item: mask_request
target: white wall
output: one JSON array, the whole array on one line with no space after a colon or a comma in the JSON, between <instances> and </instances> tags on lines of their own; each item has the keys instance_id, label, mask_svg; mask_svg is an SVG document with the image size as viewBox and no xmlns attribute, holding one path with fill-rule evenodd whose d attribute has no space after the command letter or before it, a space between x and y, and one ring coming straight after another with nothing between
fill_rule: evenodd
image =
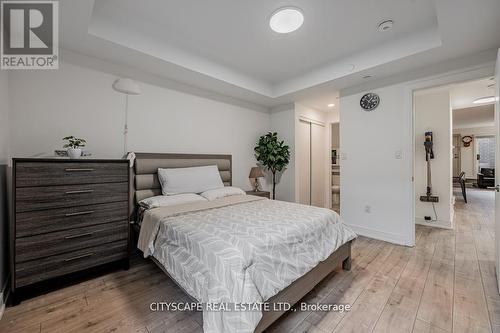
<instances>
[{"instance_id":1,"label":"white wall","mask_svg":"<svg viewBox=\"0 0 500 333\"><path fill-rule=\"evenodd\" d=\"M277 132L280 139L284 140L286 144L290 147L290 163L284 172L279 176L278 183L276 187L276 199L292 202L295 202L295 145L295 129L294 125L295 121L295 109L293 105L290 105L290 107L284 110L276 111L272 112L270 116L271 120L271 131Z\"/></svg>"},{"instance_id":2,"label":"white wall","mask_svg":"<svg viewBox=\"0 0 500 333\"><path fill-rule=\"evenodd\" d=\"M400 244L412 244L412 231L409 221L413 221L413 199L411 179L412 175L412 135L411 112L405 112L405 87L400 85L370 90L380 95L381 102L378 108L371 112L362 111L358 103L365 92L340 97L340 140L342 148L341 155L341 213L343 220L359 234ZM395 155L401 155L400 159Z\"/></svg>"},{"instance_id":3,"label":"white wall","mask_svg":"<svg viewBox=\"0 0 500 333\"><path fill-rule=\"evenodd\" d=\"M125 96L112 90L112 84L116 77L106 73L62 62L58 71L20 71L12 72L9 83L10 87L11 124L11 152L13 157L52 155L54 149L62 148L61 138L67 135L74 135L87 139L89 149L95 157L122 157ZM141 96L130 96L129 119L129 151L159 152L210 153L233 154L233 165L234 185L246 189L252 188L248 178L250 168L256 164L253 149L259 137L270 129L270 118L269 114L248 109L140 82L142 92Z\"/></svg>"},{"instance_id":4,"label":"white wall","mask_svg":"<svg viewBox=\"0 0 500 333\"><path fill-rule=\"evenodd\" d=\"M452 115L450 93L448 89L439 89L415 93L414 99L415 135L415 217L417 223L435 225L448 228L453 228L452 182ZM436 209L437 221L428 222L423 217L428 216L435 219L432 203L423 202L419 201L420 196L426 194L427 180L427 166L425 158L424 144L426 131L432 131L434 143L433 148L435 158L431 160L432 184L432 194L439 197L439 202L434 204Z\"/></svg>"},{"instance_id":5,"label":"white wall","mask_svg":"<svg viewBox=\"0 0 500 333\"><path fill-rule=\"evenodd\" d=\"M466 173L466 178L471 179L477 179L477 167L475 146L475 139L468 147L464 147L462 143L460 148L461 158L461 170ZM496 135L494 125L489 127L462 128L453 128L453 134L460 134L461 137L467 136L471 136L474 138L478 136Z\"/></svg>"}]
</instances>

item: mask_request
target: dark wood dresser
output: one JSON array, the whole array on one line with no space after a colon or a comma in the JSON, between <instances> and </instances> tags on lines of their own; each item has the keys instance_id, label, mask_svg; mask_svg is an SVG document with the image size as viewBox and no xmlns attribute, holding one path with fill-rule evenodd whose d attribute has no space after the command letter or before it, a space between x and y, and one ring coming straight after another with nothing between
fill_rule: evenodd
<instances>
[{"instance_id":1,"label":"dark wood dresser","mask_svg":"<svg viewBox=\"0 0 500 333\"><path fill-rule=\"evenodd\" d=\"M129 190L129 169L127 160L111 160L83 159L79 160L59 159L34 159L13 159L13 205L10 232L12 303L16 304L26 296L22 291L43 283L54 282L59 285L62 279L79 272L114 262L121 262L128 269L129 247L129 224L128 220Z\"/></svg>"}]
</instances>

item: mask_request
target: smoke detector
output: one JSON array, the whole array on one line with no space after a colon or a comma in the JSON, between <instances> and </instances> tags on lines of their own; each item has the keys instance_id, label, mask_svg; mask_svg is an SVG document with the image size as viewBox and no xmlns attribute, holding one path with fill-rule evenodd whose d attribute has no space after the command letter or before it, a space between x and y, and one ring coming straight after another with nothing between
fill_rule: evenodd
<instances>
[{"instance_id":1,"label":"smoke detector","mask_svg":"<svg viewBox=\"0 0 500 333\"><path fill-rule=\"evenodd\" d=\"M378 27L378 31L380 32L384 32L388 31L392 29L394 25L394 21L389 19L390 20L386 20L380 23L379 23Z\"/></svg>"}]
</instances>

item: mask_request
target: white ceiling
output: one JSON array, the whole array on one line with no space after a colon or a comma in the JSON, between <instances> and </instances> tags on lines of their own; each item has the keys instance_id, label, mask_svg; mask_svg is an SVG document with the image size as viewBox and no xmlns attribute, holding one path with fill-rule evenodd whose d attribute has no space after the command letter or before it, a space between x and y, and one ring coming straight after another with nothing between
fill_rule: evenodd
<instances>
[{"instance_id":1,"label":"white ceiling","mask_svg":"<svg viewBox=\"0 0 500 333\"><path fill-rule=\"evenodd\" d=\"M421 96L438 92L439 91L448 91L450 94L450 98L452 113L453 128L469 128L494 126L494 103L473 104L473 101L479 98L493 96L495 95L494 88L490 86L495 84L494 76L482 79L424 89L416 91L415 94Z\"/></svg>"},{"instance_id":2,"label":"white ceiling","mask_svg":"<svg viewBox=\"0 0 500 333\"><path fill-rule=\"evenodd\" d=\"M494 96L495 94L494 88L489 86L495 84L494 77L473 81L452 85L450 89L450 92L452 104L452 109L460 109L474 107L478 106L478 104L474 104L473 101L479 98L491 96Z\"/></svg>"},{"instance_id":3,"label":"white ceiling","mask_svg":"<svg viewBox=\"0 0 500 333\"><path fill-rule=\"evenodd\" d=\"M282 4L277 1L260 0L248 1L220 0L202 1L197 0L165 1L108 0L95 2L90 32L98 36L114 33L97 26L103 21L114 29L134 29L135 33L153 39L155 43L180 49L195 57L199 57L266 84L275 85L305 74L315 69L340 62L353 55L399 39L411 39L430 30L438 37L436 12L432 0L409 1L393 0L366 1L362 0L341 1L325 0L292 0L291 4L302 9L305 17L303 27L290 34L274 33L269 26L270 15ZM377 31L377 25L384 18L395 18L398 28L384 34ZM116 41L132 48L140 48L130 37L125 40L115 36ZM169 61L168 54L157 54ZM432 39L428 46L434 46Z\"/></svg>"},{"instance_id":4,"label":"white ceiling","mask_svg":"<svg viewBox=\"0 0 500 333\"><path fill-rule=\"evenodd\" d=\"M472 81L456 84L449 86L451 101L453 112L453 128L462 128L485 127L494 125L494 103L482 104L474 104L473 101L479 98L495 95L494 88L489 86L496 84L494 78L490 77L485 79Z\"/></svg>"},{"instance_id":5,"label":"white ceiling","mask_svg":"<svg viewBox=\"0 0 500 333\"><path fill-rule=\"evenodd\" d=\"M485 127L494 126L494 105L484 105L473 107L453 110L453 128L464 128Z\"/></svg>"},{"instance_id":6,"label":"white ceiling","mask_svg":"<svg viewBox=\"0 0 500 333\"><path fill-rule=\"evenodd\" d=\"M302 100L306 106L324 109L342 88L362 83L364 73L374 74L376 79L399 72L408 71L500 47L500 0L380 0L376 1L356 0L345 1L341 0L263 0L245 1L223 0L200 1L194 0L66 0L60 2L61 14L61 45L63 49L134 68L179 82L266 107ZM302 8L306 20L302 28L288 35L276 34L269 29L268 18L275 9L290 5ZM388 17L396 22L393 30L383 33L377 31L377 24Z\"/></svg>"}]
</instances>

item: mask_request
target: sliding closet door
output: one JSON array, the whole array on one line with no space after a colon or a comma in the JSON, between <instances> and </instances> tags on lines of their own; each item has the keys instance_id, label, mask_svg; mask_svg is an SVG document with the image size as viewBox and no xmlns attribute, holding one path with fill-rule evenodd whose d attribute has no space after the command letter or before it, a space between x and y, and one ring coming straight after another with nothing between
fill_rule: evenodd
<instances>
[{"instance_id":1,"label":"sliding closet door","mask_svg":"<svg viewBox=\"0 0 500 333\"><path fill-rule=\"evenodd\" d=\"M310 183L311 177L310 178L311 171L311 148L311 125L309 122L299 121L298 138L298 159L299 181L299 203L309 205L311 204L311 181Z\"/></svg>"},{"instance_id":2,"label":"sliding closet door","mask_svg":"<svg viewBox=\"0 0 500 333\"><path fill-rule=\"evenodd\" d=\"M311 205L319 207L325 207L324 197L325 199L325 187L326 183L325 176L325 130L324 126L312 123L311 126L311 198Z\"/></svg>"}]
</instances>

